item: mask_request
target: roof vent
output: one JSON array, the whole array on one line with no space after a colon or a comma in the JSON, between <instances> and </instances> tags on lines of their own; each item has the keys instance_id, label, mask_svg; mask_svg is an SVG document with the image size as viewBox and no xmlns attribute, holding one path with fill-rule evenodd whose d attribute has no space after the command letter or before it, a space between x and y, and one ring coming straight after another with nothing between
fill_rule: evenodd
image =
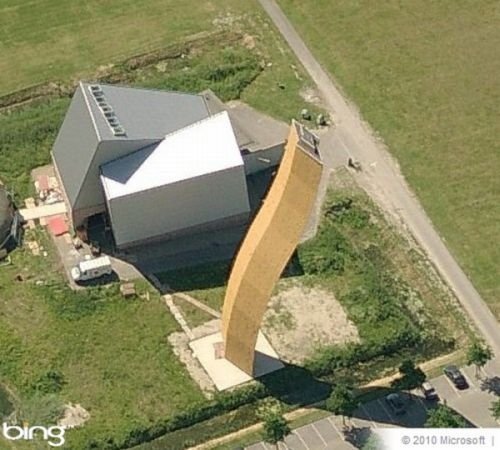
<instances>
[{"instance_id":1,"label":"roof vent","mask_svg":"<svg viewBox=\"0 0 500 450\"><path fill-rule=\"evenodd\" d=\"M94 98L100 110L111 129L114 136L126 136L125 130L116 116L114 111L111 105L107 102L103 89L98 85L89 85L89 90Z\"/></svg>"},{"instance_id":2,"label":"roof vent","mask_svg":"<svg viewBox=\"0 0 500 450\"><path fill-rule=\"evenodd\" d=\"M102 112L106 115L108 113L113 113L113 109L110 105L106 103L107 104L100 104L99 106Z\"/></svg>"},{"instance_id":3,"label":"roof vent","mask_svg":"<svg viewBox=\"0 0 500 450\"><path fill-rule=\"evenodd\" d=\"M126 134L124 128L120 126L114 126L116 127L112 127L113 133L116 136L126 136Z\"/></svg>"}]
</instances>

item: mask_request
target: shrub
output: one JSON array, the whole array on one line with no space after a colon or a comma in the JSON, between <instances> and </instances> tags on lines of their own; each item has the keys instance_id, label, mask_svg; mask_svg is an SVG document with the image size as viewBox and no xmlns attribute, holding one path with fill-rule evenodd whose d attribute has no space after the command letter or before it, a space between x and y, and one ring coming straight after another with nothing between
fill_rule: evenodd
<instances>
[{"instance_id":1,"label":"shrub","mask_svg":"<svg viewBox=\"0 0 500 450\"><path fill-rule=\"evenodd\" d=\"M45 395L37 394L35 395L23 400L21 406L19 413L19 420L25 422L35 424L51 424L56 423L57 419L61 416L64 410L64 406L59 397L53 394Z\"/></svg>"},{"instance_id":2,"label":"shrub","mask_svg":"<svg viewBox=\"0 0 500 450\"><path fill-rule=\"evenodd\" d=\"M204 61L188 62L187 66L163 77L155 80L155 87L188 92L199 92L208 89L213 90L221 100L225 101L239 98L244 89L251 84L254 80L263 70L257 58L251 51L244 49L227 48L222 53L218 53Z\"/></svg>"},{"instance_id":3,"label":"shrub","mask_svg":"<svg viewBox=\"0 0 500 450\"><path fill-rule=\"evenodd\" d=\"M316 237L300 246L299 251L299 256L300 262L305 273L318 275L327 274L341 274L344 270L346 262L352 254L352 250L348 242L341 233L331 226L323 226L319 231Z\"/></svg>"},{"instance_id":4,"label":"shrub","mask_svg":"<svg viewBox=\"0 0 500 450\"><path fill-rule=\"evenodd\" d=\"M47 372L40 376L36 382L32 384L31 389L36 392L42 394L52 394L60 392L66 383L62 372L52 370Z\"/></svg>"},{"instance_id":5,"label":"shrub","mask_svg":"<svg viewBox=\"0 0 500 450\"><path fill-rule=\"evenodd\" d=\"M317 354L306 362L305 366L316 376L324 376L333 374L336 370L346 368L351 368L357 365L381 356L387 356L403 350L417 346L422 343L422 339L419 333L411 329L405 329L395 333L389 333L384 340L378 341L368 341L360 343L352 343L342 347L336 346L327 347L319 350Z\"/></svg>"},{"instance_id":6,"label":"shrub","mask_svg":"<svg viewBox=\"0 0 500 450\"><path fill-rule=\"evenodd\" d=\"M361 229L368 225L370 218L370 213L364 209L351 198L349 197L341 197L343 198L336 199L327 203L324 209L325 211L325 217L337 222L345 224L357 229Z\"/></svg>"}]
</instances>

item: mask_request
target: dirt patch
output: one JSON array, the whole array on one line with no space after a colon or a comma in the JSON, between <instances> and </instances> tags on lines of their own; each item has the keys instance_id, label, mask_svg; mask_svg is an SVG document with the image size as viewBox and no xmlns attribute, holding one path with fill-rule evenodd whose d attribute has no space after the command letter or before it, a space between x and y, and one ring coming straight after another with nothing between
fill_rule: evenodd
<instances>
[{"instance_id":1,"label":"dirt patch","mask_svg":"<svg viewBox=\"0 0 500 450\"><path fill-rule=\"evenodd\" d=\"M281 292L272 298L268 309L265 315L263 330L274 348L282 359L295 364L301 363L315 351L320 346L358 341L359 337L355 325L349 321L342 307L331 293L317 288L309 288L299 285Z\"/></svg>"},{"instance_id":2,"label":"dirt patch","mask_svg":"<svg viewBox=\"0 0 500 450\"><path fill-rule=\"evenodd\" d=\"M58 422L58 426L63 426L67 428L74 428L82 426L90 417L90 415L88 411L84 409L81 405L77 404L66 404L63 416Z\"/></svg>"},{"instance_id":3,"label":"dirt patch","mask_svg":"<svg viewBox=\"0 0 500 450\"><path fill-rule=\"evenodd\" d=\"M251 50L253 50L254 49L256 45L255 40L253 36L248 34L245 34L242 40L243 45L247 48Z\"/></svg>"},{"instance_id":4,"label":"dirt patch","mask_svg":"<svg viewBox=\"0 0 500 450\"><path fill-rule=\"evenodd\" d=\"M322 102L320 97L316 89L309 87L305 88L300 91L300 96L307 102L311 104L322 107Z\"/></svg>"}]
</instances>

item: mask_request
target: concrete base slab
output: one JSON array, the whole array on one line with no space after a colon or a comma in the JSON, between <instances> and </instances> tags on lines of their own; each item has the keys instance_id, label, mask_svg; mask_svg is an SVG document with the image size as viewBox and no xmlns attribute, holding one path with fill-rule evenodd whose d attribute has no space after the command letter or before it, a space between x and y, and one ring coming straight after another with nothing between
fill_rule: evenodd
<instances>
[{"instance_id":1,"label":"concrete base slab","mask_svg":"<svg viewBox=\"0 0 500 450\"><path fill-rule=\"evenodd\" d=\"M225 390L234 387L258 377L283 368L284 364L278 359L278 356L264 335L260 331L258 338L256 348L255 364L253 377L247 374L223 357L221 357L222 334L219 332L191 341L189 345L195 355L204 369L210 377L219 391Z\"/></svg>"}]
</instances>

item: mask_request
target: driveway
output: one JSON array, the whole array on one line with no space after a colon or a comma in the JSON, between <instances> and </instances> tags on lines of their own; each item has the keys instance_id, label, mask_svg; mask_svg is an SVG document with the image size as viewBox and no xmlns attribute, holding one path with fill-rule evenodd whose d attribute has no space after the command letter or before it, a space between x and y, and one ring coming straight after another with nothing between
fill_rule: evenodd
<instances>
[{"instance_id":1,"label":"driveway","mask_svg":"<svg viewBox=\"0 0 500 450\"><path fill-rule=\"evenodd\" d=\"M315 58L274 0L258 0L270 17L313 80L335 122L335 128L322 136L323 146L329 154L324 156L325 166L335 159L334 155L343 154L348 155L361 162L363 169L357 176L359 183L380 205L400 222L405 224L418 241L461 302L464 308L480 330L496 354L500 354L500 326L472 284L448 250L401 174L397 164L361 117L355 106L345 99L328 74Z\"/></svg>"}]
</instances>

